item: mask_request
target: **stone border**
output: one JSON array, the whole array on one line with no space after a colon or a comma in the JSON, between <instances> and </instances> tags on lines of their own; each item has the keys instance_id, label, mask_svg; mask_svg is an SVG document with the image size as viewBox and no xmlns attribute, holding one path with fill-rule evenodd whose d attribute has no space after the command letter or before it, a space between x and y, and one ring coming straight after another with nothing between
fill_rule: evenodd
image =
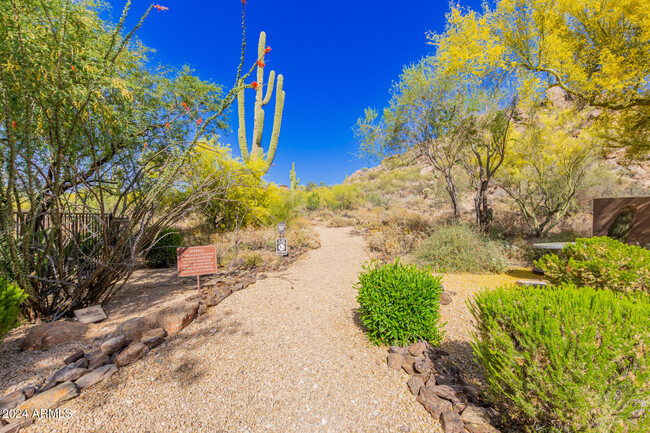
<instances>
[{"instance_id":1,"label":"stone border","mask_svg":"<svg viewBox=\"0 0 650 433\"><path fill-rule=\"evenodd\" d=\"M490 423L496 416L496 412L482 400L480 389L477 385L465 379L460 369L446 358L450 355L440 348L431 346L428 342L420 341L405 347L395 346L390 346L387 357L387 365L394 370L404 370L409 376L407 384L411 393L415 396L417 401L440 423L445 433L501 433Z\"/></svg>"}]
</instances>

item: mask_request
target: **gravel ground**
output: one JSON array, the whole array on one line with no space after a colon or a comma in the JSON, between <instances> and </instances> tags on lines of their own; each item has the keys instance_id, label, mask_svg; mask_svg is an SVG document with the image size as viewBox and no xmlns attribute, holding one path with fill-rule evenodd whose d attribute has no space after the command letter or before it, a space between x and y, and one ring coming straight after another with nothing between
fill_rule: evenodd
<instances>
[{"instance_id":1,"label":"gravel ground","mask_svg":"<svg viewBox=\"0 0 650 433\"><path fill-rule=\"evenodd\" d=\"M270 274L268 278L232 295L173 338L138 362L121 370L108 381L97 386L61 408L73 411L70 419L41 419L27 432L302 432L440 432L439 425L415 400L406 387L406 373L389 370L385 363L386 348L370 346L355 320L356 292L352 287L366 257L363 237L352 235L350 228L318 228L322 243L321 248L308 253L284 272Z\"/></svg>"}]
</instances>

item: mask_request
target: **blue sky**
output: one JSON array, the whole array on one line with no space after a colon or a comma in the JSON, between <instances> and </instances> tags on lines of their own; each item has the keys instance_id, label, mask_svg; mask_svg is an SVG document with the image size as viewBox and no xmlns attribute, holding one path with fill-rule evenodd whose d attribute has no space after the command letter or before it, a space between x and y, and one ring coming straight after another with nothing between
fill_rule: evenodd
<instances>
[{"instance_id":1,"label":"blue sky","mask_svg":"<svg viewBox=\"0 0 650 433\"><path fill-rule=\"evenodd\" d=\"M247 0L247 66L255 61L259 31L264 30L272 50L267 56L267 69L283 74L286 99L277 154L266 179L282 184L288 184L291 163L295 161L297 174L303 184L311 181L329 184L340 183L346 175L372 163L358 159L353 154L359 149L351 128L367 106L381 108L386 104L391 83L398 78L403 66L433 52L433 47L426 44L425 33L429 30L442 31L449 6L445 1L413 0L409 1L375 0L343 1ZM241 0L154 0L170 9L163 12L153 10L137 35L145 45L156 50L153 62L179 67L185 64L192 66L199 77L230 87L234 81L239 58L241 39ZM221 139L233 145L234 154L238 156L236 107L232 108L232 134ZM133 24L149 5L150 1L134 0L128 22ZM272 127L272 109L267 109L263 145L266 150ZM126 0L111 0L113 21L118 18ZM247 105L247 126L252 125L253 92L251 90ZM481 2L462 3L477 9Z\"/></svg>"}]
</instances>

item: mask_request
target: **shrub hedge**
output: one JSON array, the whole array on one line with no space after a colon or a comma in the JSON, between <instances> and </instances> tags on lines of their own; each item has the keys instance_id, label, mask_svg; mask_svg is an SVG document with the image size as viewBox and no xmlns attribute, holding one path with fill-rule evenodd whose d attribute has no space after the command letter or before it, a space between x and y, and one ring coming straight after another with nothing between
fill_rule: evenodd
<instances>
[{"instance_id":1,"label":"shrub hedge","mask_svg":"<svg viewBox=\"0 0 650 433\"><path fill-rule=\"evenodd\" d=\"M650 373L650 303L644 296L627 297L610 291L568 284L544 289L507 287L479 292L469 306L477 324L473 347L476 358L484 368L491 400L509 417L508 424L528 426L529 431L562 432L650 432ZM639 417L645 407L646 414Z\"/></svg>"},{"instance_id":2,"label":"shrub hedge","mask_svg":"<svg viewBox=\"0 0 650 433\"><path fill-rule=\"evenodd\" d=\"M630 293L640 291L650 295L650 251L644 248L625 244L607 237L578 238L575 244L566 245L560 255L550 254L544 256L536 262L536 266L544 270L546 279L553 284L566 283L573 283L579 286L586 285L626 293Z\"/></svg>"},{"instance_id":3,"label":"shrub hedge","mask_svg":"<svg viewBox=\"0 0 650 433\"><path fill-rule=\"evenodd\" d=\"M27 297L19 287L11 282L5 277L0 274L0 341L4 336L4 335L16 325L18 317L20 313L20 305Z\"/></svg>"},{"instance_id":4,"label":"shrub hedge","mask_svg":"<svg viewBox=\"0 0 650 433\"><path fill-rule=\"evenodd\" d=\"M175 265L177 256L177 247L182 246L183 240L183 235L178 230L168 227L161 231L153 245L153 247L146 253L145 258L147 266L154 268L160 268L171 267Z\"/></svg>"},{"instance_id":5,"label":"shrub hedge","mask_svg":"<svg viewBox=\"0 0 650 433\"><path fill-rule=\"evenodd\" d=\"M442 289L441 276L432 276L428 270L422 270L412 265L403 265L397 260L391 264L381 265L375 261L365 266L355 287L358 291L357 299L360 305L359 317L367 332L369 340L378 345L406 345L419 340L425 340L437 346L442 340L444 333L440 323L439 302Z\"/></svg>"}]
</instances>

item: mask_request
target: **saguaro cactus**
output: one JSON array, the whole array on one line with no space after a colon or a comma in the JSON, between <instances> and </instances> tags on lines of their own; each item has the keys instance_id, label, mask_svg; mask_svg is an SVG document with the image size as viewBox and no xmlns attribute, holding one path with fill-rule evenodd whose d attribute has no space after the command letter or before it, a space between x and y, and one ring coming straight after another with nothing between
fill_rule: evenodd
<instances>
[{"instance_id":1,"label":"saguaro cactus","mask_svg":"<svg viewBox=\"0 0 650 433\"><path fill-rule=\"evenodd\" d=\"M244 95L245 89L241 89L237 95L239 124L238 137L240 149L243 159L247 164L251 159L256 160L263 157L264 153L261 143L264 125L264 117L265 113L263 107L270 101L274 87L275 71L270 72L266 96L264 96L264 59L267 52L266 45L266 34L262 31L259 36L257 69L256 94L254 113L254 124L252 144L250 154L247 145L245 118L245 100ZM276 98L273 128L263 170L264 174L268 171L273 162L277 147L280 130L285 97L283 89L283 77L280 73L277 78Z\"/></svg>"},{"instance_id":2,"label":"saguaro cactus","mask_svg":"<svg viewBox=\"0 0 650 433\"><path fill-rule=\"evenodd\" d=\"M296 189L299 185L300 181L300 179L296 177L295 167L295 163L296 162L292 163L292 168L290 172L290 189L292 190Z\"/></svg>"}]
</instances>

